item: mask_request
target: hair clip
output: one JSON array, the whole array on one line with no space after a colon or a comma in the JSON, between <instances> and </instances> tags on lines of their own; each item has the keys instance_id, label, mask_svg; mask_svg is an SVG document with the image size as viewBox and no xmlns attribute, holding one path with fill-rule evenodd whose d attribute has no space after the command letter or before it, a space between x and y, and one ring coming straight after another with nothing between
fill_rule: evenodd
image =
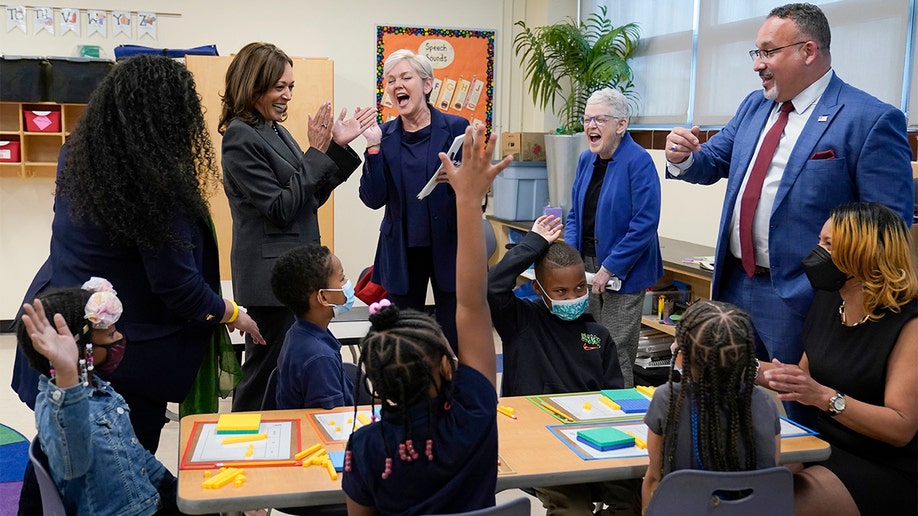
<instances>
[{"instance_id":1,"label":"hair clip","mask_svg":"<svg viewBox=\"0 0 918 516\"><path fill-rule=\"evenodd\" d=\"M370 316L376 313L385 307L391 306L393 304L387 299L382 299L382 300L370 304L368 309Z\"/></svg>"}]
</instances>

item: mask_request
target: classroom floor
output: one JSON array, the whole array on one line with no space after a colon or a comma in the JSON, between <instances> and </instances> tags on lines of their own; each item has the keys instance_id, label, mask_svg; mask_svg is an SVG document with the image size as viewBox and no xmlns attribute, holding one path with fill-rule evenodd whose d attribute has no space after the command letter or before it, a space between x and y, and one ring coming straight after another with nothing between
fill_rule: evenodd
<instances>
[{"instance_id":1,"label":"classroom floor","mask_svg":"<svg viewBox=\"0 0 918 516\"><path fill-rule=\"evenodd\" d=\"M33 413L24 403L20 402L16 394L10 387L11 376L16 344L14 334L4 333L0 335L0 422L22 433L30 441L36 433ZM162 431L161 444L155 456L173 473L177 472L179 445L179 425L177 421L170 421ZM496 494L498 503L502 503L520 497L529 497L532 503L531 515L542 515L544 511L539 500L526 494L519 490L513 489ZM220 400L220 412L230 412L231 399ZM16 514L12 509L4 506L5 501L0 501L0 514ZM174 412L178 411L177 405L171 403L168 409ZM495 336L498 346L497 353L501 352L499 339ZM499 385L501 375L498 373L497 381ZM271 514L284 514L274 510ZM349 357L345 351L345 357Z\"/></svg>"}]
</instances>

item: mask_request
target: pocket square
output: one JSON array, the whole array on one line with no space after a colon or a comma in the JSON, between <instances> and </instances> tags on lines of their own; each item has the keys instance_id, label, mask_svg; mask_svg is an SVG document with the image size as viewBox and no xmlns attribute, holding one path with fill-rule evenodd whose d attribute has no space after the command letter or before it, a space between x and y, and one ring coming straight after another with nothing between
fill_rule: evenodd
<instances>
[{"instance_id":1,"label":"pocket square","mask_svg":"<svg viewBox=\"0 0 918 516\"><path fill-rule=\"evenodd\" d=\"M829 149L829 150L817 152L812 155L811 160L816 160L835 159L835 154L833 150Z\"/></svg>"}]
</instances>

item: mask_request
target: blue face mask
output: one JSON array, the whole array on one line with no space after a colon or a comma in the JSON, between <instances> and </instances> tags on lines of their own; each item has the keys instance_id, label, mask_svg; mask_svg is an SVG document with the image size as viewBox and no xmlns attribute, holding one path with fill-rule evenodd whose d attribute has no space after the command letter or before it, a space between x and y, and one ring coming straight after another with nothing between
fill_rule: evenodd
<instances>
[{"instance_id":1,"label":"blue face mask","mask_svg":"<svg viewBox=\"0 0 918 516\"><path fill-rule=\"evenodd\" d=\"M345 296L345 303L343 304L337 305L329 303L329 306L332 306L335 318L345 313L351 309L355 301L355 290L349 278L340 289L322 289L326 291L336 291L343 292Z\"/></svg>"},{"instance_id":2,"label":"blue face mask","mask_svg":"<svg viewBox=\"0 0 918 516\"><path fill-rule=\"evenodd\" d=\"M545 290L536 279L536 282L550 302L550 306L547 302L546 304L543 296L542 300L553 314L565 321L572 321L580 317L585 311L588 305L589 297L589 292L578 298L567 300L555 300L548 296Z\"/></svg>"}]
</instances>

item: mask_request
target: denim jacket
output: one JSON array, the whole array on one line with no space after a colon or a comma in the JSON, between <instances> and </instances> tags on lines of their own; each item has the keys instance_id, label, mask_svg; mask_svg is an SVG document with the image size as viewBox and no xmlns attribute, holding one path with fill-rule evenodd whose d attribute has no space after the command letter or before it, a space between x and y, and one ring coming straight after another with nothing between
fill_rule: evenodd
<instances>
[{"instance_id":1,"label":"denim jacket","mask_svg":"<svg viewBox=\"0 0 918 516\"><path fill-rule=\"evenodd\" d=\"M146 515L155 513L161 506L159 488L174 488L175 479L157 459L140 445L130 424L128 404L106 381L96 378L94 387L86 387L81 384L65 389L58 388L46 376L41 376L35 410L36 423L42 448L48 457L51 475L61 494L67 514L87 515Z\"/></svg>"}]
</instances>

